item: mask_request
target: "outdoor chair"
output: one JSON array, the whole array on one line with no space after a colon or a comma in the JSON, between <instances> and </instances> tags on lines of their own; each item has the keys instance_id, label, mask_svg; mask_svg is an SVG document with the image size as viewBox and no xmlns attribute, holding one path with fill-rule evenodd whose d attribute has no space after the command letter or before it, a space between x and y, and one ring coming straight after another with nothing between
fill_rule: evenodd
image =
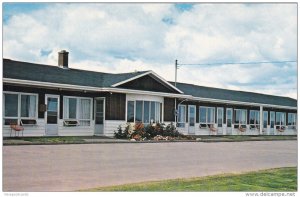
<instances>
[{"instance_id":1,"label":"outdoor chair","mask_svg":"<svg viewBox=\"0 0 300 197\"><path fill-rule=\"evenodd\" d=\"M238 128L239 131L244 132L246 131L246 128L244 128L240 125Z\"/></svg>"},{"instance_id":2,"label":"outdoor chair","mask_svg":"<svg viewBox=\"0 0 300 197\"><path fill-rule=\"evenodd\" d=\"M209 127L210 131L215 132L217 131L217 127L216 129L212 123L210 126L209 124Z\"/></svg>"},{"instance_id":3,"label":"outdoor chair","mask_svg":"<svg viewBox=\"0 0 300 197\"><path fill-rule=\"evenodd\" d=\"M286 128L283 126L280 127L279 128L278 126L277 131L282 132L284 132Z\"/></svg>"},{"instance_id":4,"label":"outdoor chair","mask_svg":"<svg viewBox=\"0 0 300 197\"><path fill-rule=\"evenodd\" d=\"M11 123L10 126L11 130L10 134L10 138L14 129L15 133L15 136L17 136L16 133L18 132L18 137L20 134L21 131L22 133L22 137L23 135L24 127L20 126L22 125L18 125L15 123Z\"/></svg>"}]
</instances>

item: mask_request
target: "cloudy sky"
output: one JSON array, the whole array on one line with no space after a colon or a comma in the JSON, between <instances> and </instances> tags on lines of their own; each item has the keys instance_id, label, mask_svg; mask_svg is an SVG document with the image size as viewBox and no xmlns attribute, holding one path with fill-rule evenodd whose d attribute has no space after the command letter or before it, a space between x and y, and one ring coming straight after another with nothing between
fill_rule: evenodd
<instances>
[{"instance_id":1,"label":"cloudy sky","mask_svg":"<svg viewBox=\"0 0 300 197\"><path fill-rule=\"evenodd\" d=\"M181 65L178 71L178 81L206 86L248 91L292 97L297 98L297 62L278 63L232 64L225 63L234 63L288 61L297 61L297 4L209 4L177 4L171 3L143 4L133 3L129 4L73 3L3 3L3 57L12 59L53 65L57 65L57 52L63 49L70 51L69 67L115 73L122 72L131 72L137 70L152 70L167 80L174 81L174 63L176 58L180 64L210 64L208 65Z\"/></svg>"}]
</instances>

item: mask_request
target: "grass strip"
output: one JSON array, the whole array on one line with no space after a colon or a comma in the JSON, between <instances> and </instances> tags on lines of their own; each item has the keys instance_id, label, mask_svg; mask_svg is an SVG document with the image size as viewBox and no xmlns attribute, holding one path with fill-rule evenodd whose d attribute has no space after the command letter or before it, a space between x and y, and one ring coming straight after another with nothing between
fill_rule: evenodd
<instances>
[{"instance_id":1,"label":"grass strip","mask_svg":"<svg viewBox=\"0 0 300 197\"><path fill-rule=\"evenodd\" d=\"M81 191L97 191L95 192L102 191L178 191L176 192L185 191L200 191L211 192L224 191L222 192L231 191L262 191L266 192L283 191L297 191L297 167L287 167L285 168L279 168L252 172L239 174L226 174L211 176L195 178L185 179L178 179L158 181L146 182L131 184L122 185L107 187L102 187L94 188Z\"/></svg>"}]
</instances>

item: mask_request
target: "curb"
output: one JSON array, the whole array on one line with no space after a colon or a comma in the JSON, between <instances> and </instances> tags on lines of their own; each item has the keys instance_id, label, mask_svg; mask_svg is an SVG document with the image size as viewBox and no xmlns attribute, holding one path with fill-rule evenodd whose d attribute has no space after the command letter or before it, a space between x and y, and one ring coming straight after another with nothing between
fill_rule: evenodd
<instances>
[{"instance_id":1,"label":"curb","mask_svg":"<svg viewBox=\"0 0 300 197\"><path fill-rule=\"evenodd\" d=\"M132 143L130 144L139 143L169 143L188 142L200 142L207 143L226 142L236 142L255 141L292 141L296 140L297 142L297 138L295 139L255 139L239 140L235 140L231 139L223 140L225 139L218 140L212 139L214 140L209 140L205 139L201 140L176 140L162 141L164 140L158 141L112 141L106 141L86 142L73 142L67 143L69 142L61 143L62 142L55 143L51 142L47 143L48 142L43 143L39 142L30 142L22 143L24 142L16 143L11 143L3 142L3 146L9 146L28 145L60 145L79 144L113 144Z\"/></svg>"}]
</instances>

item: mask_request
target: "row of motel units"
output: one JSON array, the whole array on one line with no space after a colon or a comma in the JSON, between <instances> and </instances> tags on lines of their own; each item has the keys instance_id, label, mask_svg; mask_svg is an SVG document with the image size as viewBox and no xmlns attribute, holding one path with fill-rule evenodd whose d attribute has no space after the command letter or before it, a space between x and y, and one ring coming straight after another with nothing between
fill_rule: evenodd
<instances>
[{"instance_id":1,"label":"row of motel units","mask_svg":"<svg viewBox=\"0 0 300 197\"><path fill-rule=\"evenodd\" d=\"M141 122L145 124L160 122L166 124L177 122L177 128L182 134L197 135L297 135L297 100L291 98L267 95L255 93L214 88L181 83L177 83L175 87L173 82L168 82L152 71L147 71L117 74L105 73L68 68L68 52L63 50L58 53L59 66L53 66L3 59L3 136L9 136L11 131L10 124L15 123L23 125L24 129L24 136L83 136L101 135L112 136L119 125L125 126L127 122L134 123Z\"/></svg>"}]
</instances>

